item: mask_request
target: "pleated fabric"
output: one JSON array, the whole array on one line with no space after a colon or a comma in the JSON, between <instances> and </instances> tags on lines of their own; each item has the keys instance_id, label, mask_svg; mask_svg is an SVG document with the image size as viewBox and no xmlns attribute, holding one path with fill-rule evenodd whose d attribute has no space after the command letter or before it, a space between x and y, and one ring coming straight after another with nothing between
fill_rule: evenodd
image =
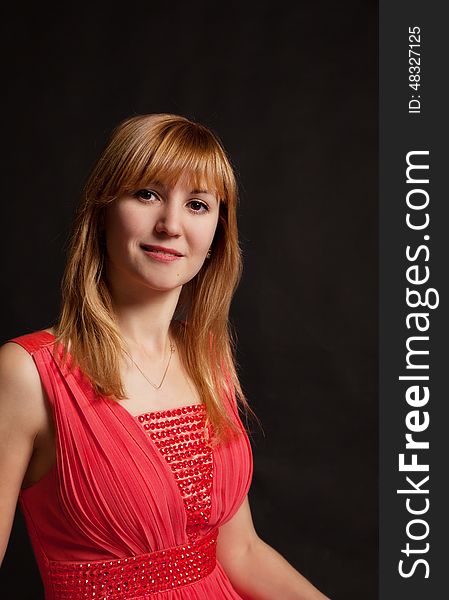
<instances>
[{"instance_id":1,"label":"pleated fabric","mask_svg":"<svg viewBox=\"0 0 449 600\"><path fill-rule=\"evenodd\" d=\"M165 550L188 544L186 510L179 487L169 464L136 417L114 400L95 394L87 377L78 368L70 369L70 355L65 363L53 354L54 336L44 330L12 339L32 355L51 406L56 432L56 462L52 469L34 485L21 490L19 500L44 585L47 600L64 598L55 591L50 574L51 567L66 561L108 561ZM213 447L213 471L210 517L199 533L205 536L231 519L241 505L250 487L253 471L252 451L248 437L239 417L234 393L224 398L233 418L241 428L241 434L230 441ZM141 598L174 599L240 599L218 560L214 569L205 577L176 589L136 596L136 600Z\"/></svg>"}]
</instances>

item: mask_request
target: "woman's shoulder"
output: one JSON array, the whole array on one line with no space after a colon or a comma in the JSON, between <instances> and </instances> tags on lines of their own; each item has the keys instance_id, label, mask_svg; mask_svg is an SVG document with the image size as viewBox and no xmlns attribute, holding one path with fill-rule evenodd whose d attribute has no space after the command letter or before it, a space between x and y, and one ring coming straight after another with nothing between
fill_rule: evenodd
<instances>
[{"instance_id":1,"label":"woman's shoulder","mask_svg":"<svg viewBox=\"0 0 449 600\"><path fill-rule=\"evenodd\" d=\"M44 394L39 374L30 351L20 344L9 341L0 346L0 414L3 421L11 424L19 422L31 431L37 432L41 417L42 410L44 406Z\"/></svg>"},{"instance_id":2,"label":"woman's shoulder","mask_svg":"<svg viewBox=\"0 0 449 600\"><path fill-rule=\"evenodd\" d=\"M9 339L1 348L8 346L8 352L14 353L9 347L16 346L20 346L30 355L43 348L53 344L54 338L55 336L53 327L41 330L19 335Z\"/></svg>"},{"instance_id":3,"label":"woman's shoulder","mask_svg":"<svg viewBox=\"0 0 449 600\"><path fill-rule=\"evenodd\" d=\"M40 381L38 373L33 358L33 354L40 349L52 342L52 335L49 329L20 335L9 339L0 346L0 386L10 383L14 383L19 386L27 387L27 384L35 384Z\"/></svg>"},{"instance_id":4,"label":"woman's shoulder","mask_svg":"<svg viewBox=\"0 0 449 600\"><path fill-rule=\"evenodd\" d=\"M0 346L0 386L2 402L14 402L14 398L20 398L20 408L28 404L35 405L36 397L42 397L42 387L40 377L33 358L36 351L51 343L54 336L51 329L47 329L21 335L11 338Z\"/></svg>"}]
</instances>

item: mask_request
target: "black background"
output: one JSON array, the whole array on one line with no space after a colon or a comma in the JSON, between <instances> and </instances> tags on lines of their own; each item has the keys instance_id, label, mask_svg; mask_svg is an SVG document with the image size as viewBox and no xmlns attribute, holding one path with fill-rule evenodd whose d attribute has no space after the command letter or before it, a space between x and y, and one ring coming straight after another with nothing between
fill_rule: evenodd
<instances>
[{"instance_id":1,"label":"black background","mask_svg":"<svg viewBox=\"0 0 449 600\"><path fill-rule=\"evenodd\" d=\"M113 126L129 115L173 111L211 126L226 146L237 173L240 189L239 221L245 269L230 315L238 334L239 371L245 392L263 424L264 434L253 424L254 479L249 496L257 533L333 600L377 599L377 28L377 1L271 3L195 2L126 2L120 10L86 3L58 8L11 6L3 19L3 157L1 258L2 340L50 325L57 317L66 241L75 205L85 179ZM1 574L2 597L38 600L44 596L21 516L18 512Z\"/></svg>"}]
</instances>

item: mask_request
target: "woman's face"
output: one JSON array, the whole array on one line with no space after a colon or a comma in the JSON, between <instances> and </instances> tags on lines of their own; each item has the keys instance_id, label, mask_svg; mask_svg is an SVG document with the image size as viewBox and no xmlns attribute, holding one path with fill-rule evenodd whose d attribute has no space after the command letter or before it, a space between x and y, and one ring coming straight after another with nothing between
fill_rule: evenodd
<instances>
[{"instance_id":1,"label":"woman's face","mask_svg":"<svg viewBox=\"0 0 449 600\"><path fill-rule=\"evenodd\" d=\"M193 189L181 178L174 187L169 187L160 182L151 182L129 195L120 197L106 208L105 228L107 252L107 276L112 289L130 291L137 286L141 289L147 288L158 291L167 291L178 288L192 279L202 267L216 230L219 214L219 201L211 190L201 189Z\"/></svg>"}]
</instances>

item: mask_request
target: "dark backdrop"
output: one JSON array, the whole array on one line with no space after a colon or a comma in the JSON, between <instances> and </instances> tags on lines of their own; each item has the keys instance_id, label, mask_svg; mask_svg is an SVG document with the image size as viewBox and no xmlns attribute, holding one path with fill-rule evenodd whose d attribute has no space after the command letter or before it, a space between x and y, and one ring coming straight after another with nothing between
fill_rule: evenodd
<instances>
[{"instance_id":1,"label":"dark backdrop","mask_svg":"<svg viewBox=\"0 0 449 600\"><path fill-rule=\"evenodd\" d=\"M232 320L238 333L239 371L246 394L264 426L264 435L253 425L254 478L250 498L257 533L334 600L377 599L377 3L370 0L237 4L194 1L125 3L119 11L86 3L44 10L41 5L11 9L3 19L4 80L2 210L1 340L50 325L57 316L66 240L75 204L85 178L113 126L129 115L156 112L178 112L211 126L221 138L235 165L241 189L239 216L245 272L232 307ZM18 513L2 570L2 597L39 600L41 585L21 517Z\"/></svg>"}]
</instances>

